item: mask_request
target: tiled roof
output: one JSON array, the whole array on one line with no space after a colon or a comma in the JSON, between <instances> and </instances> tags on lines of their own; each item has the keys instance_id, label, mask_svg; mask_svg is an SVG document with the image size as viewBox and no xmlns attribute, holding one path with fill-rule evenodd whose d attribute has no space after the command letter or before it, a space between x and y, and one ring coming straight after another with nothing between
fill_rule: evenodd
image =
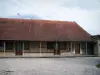
<instances>
[{"instance_id":1,"label":"tiled roof","mask_svg":"<svg viewBox=\"0 0 100 75\"><path fill-rule=\"evenodd\" d=\"M75 22L63 21L59 21L43 20L37 20L21 19L16 19L4 18L0 18L0 40L23 40L38 41L91 41L91 35L88 33L83 29Z\"/></svg>"}]
</instances>

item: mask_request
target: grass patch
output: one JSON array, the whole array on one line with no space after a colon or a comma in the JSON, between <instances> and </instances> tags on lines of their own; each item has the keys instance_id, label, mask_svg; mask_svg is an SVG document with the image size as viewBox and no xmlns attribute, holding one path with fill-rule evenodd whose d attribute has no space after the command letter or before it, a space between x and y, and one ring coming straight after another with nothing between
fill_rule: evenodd
<instances>
[{"instance_id":1,"label":"grass patch","mask_svg":"<svg viewBox=\"0 0 100 75\"><path fill-rule=\"evenodd\" d=\"M100 64L97 64L96 67L99 68L100 68Z\"/></svg>"}]
</instances>

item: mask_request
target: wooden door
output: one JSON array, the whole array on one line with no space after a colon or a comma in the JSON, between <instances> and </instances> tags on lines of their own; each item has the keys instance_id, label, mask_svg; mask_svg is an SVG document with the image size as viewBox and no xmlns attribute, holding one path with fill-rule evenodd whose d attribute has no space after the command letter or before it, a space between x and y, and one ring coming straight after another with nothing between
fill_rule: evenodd
<instances>
[{"instance_id":1,"label":"wooden door","mask_svg":"<svg viewBox=\"0 0 100 75\"><path fill-rule=\"evenodd\" d=\"M54 55L60 55L60 43L58 43L56 44L55 42L54 47Z\"/></svg>"},{"instance_id":2,"label":"wooden door","mask_svg":"<svg viewBox=\"0 0 100 75\"><path fill-rule=\"evenodd\" d=\"M22 55L23 53L23 47L22 42L15 42L15 54L18 55Z\"/></svg>"},{"instance_id":3,"label":"wooden door","mask_svg":"<svg viewBox=\"0 0 100 75\"><path fill-rule=\"evenodd\" d=\"M70 48L70 44L69 41L66 45L66 48L67 52L71 52Z\"/></svg>"},{"instance_id":4,"label":"wooden door","mask_svg":"<svg viewBox=\"0 0 100 75\"><path fill-rule=\"evenodd\" d=\"M76 54L80 54L80 43L75 43L75 52Z\"/></svg>"}]
</instances>

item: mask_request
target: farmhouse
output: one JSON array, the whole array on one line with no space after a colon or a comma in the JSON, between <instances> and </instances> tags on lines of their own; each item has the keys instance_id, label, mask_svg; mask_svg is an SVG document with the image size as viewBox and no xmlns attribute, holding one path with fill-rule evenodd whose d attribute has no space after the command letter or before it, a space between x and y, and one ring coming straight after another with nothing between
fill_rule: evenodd
<instances>
[{"instance_id":1,"label":"farmhouse","mask_svg":"<svg viewBox=\"0 0 100 75\"><path fill-rule=\"evenodd\" d=\"M69 21L62 21L44 20L40 20L22 19L18 19L4 18L0 18L0 52L1 56L2 54L6 56L7 54L11 53L16 56L19 55L23 55L28 53L32 53L33 56L36 53L47 53L47 54L51 53L53 55L61 55L65 54L65 55L69 54L79 55L93 55L94 53L94 43L91 37L91 35L82 28L75 22Z\"/></svg>"}]
</instances>

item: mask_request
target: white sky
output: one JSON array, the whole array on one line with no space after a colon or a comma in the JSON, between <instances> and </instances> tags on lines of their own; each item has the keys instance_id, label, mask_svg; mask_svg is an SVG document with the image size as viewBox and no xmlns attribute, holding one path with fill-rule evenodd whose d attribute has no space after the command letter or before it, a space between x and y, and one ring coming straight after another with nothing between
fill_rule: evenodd
<instances>
[{"instance_id":1,"label":"white sky","mask_svg":"<svg viewBox=\"0 0 100 75\"><path fill-rule=\"evenodd\" d=\"M24 18L41 19L55 20L70 21L75 21L88 32L93 35L100 34L100 20L99 22L100 18L100 0L0 0L0 17L13 18ZM18 12L20 15L19 17L17 14Z\"/></svg>"}]
</instances>

